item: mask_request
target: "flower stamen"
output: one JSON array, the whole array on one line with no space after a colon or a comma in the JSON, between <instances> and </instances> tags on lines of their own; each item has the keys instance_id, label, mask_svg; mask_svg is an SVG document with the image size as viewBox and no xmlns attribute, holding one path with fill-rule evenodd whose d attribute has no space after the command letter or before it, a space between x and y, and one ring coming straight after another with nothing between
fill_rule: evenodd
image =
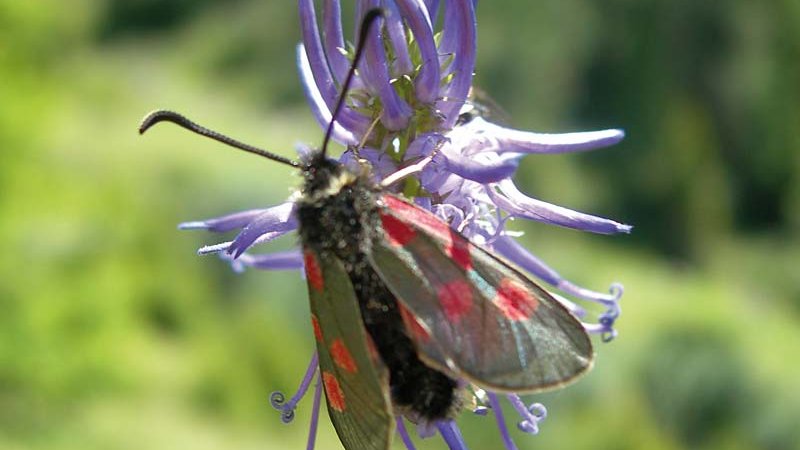
<instances>
[{"instance_id":1,"label":"flower stamen","mask_svg":"<svg viewBox=\"0 0 800 450\"><path fill-rule=\"evenodd\" d=\"M273 392L270 396L270 403L273 408L281 412L281 418L282 422L288 424L294 419L297 403L304 397L317 371L318 365L318 354L314 352L305 374L297 391L287 403L285 400L285 396L282 392L278 391Z\"/></svg>"}]
</instances>

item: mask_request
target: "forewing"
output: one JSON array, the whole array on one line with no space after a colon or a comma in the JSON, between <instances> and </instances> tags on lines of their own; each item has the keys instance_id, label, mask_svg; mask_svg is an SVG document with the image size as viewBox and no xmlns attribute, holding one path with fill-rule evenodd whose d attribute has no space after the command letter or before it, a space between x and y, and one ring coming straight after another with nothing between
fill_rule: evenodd
<instances>
[{"instance_id":1,"label":"forewing","mask_svg":"<svg viewBox=\"0 0 800 450\"><path fill-rule=\"evenodd\" d=\"M341 261L334 257L324 257L306 247L304 257L309 293L313 327L318 349L320 371L327 400L329 414L343 446L347 449L386 449L390 447L394 424L391 408L388 383L388 372L373 349L369 336L363 326L356 295Z\"/></svg>"},{"instance_id":2,"label":"forewing","mask_svg":"<svg viewBox=\"0 0 800 450\"><path fill-rule=\"evenodd\" d=\"M429 363L450 371L480 386L495 390L533 392L564 384L586 371L591 366L593 355L591 341L579 321L562 305L543 289L506 262L470 242L431 213L390 194L384 194L380 210L383 233L376 233L372 243L372 263L387 285L408 310L406 324L413 323L423 332L410 332L422 355Z\"/></svg>"}]
</instances>

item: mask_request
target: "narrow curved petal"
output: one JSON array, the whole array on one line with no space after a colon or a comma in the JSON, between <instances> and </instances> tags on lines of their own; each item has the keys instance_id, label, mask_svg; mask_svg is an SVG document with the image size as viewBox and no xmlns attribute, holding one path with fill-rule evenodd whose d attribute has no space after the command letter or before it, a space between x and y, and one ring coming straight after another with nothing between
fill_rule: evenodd
<instances>
[{"instance_id":1,"label":"narrow curved petal","mask_svg":"<svg viewBox=\"0 0 800 450\"><path fill-rule=\"evenodd\" d=\"M632 227L607 219L582 213L545 202L527 196L518 190L511 180L505 180L487 187L487 192L497 206L512 215L551 224L579 230L602 234L629 233ZM498 192L498 187L502 193Z\"/></svg>"},{"instance_id":2,"label":"narrow curved petal","mask_svg":"<svg viewBox=\"0 0 800 450\"><path fill-rule=\"evenodd\" d=\"M407 40L402 16L395 2L388 2L385 6L389 11L386 20L386 29L390 43L391 42L394 59L393 64L393 72L394 76L407 75L413 74L414 66L408 50Z\"/></svg>"},{"instance_id":3,"label":"narrow curved petal","mask_svg":"<svg viewBox=\"0 0 800 450\"><path fill-rule=\"evenodd\" d=\"M286 202L269 209L254 219L251 223L246 226L234 240L227 252L237 258L251 246L252 246L259 237L268 233L281 233L290 231L297 228L297 222L294 215L295 205L293 202Z\"/></svg>"},{"instance_id":4,"label":"narrow curved petal","mask_svg":"<svg viewBox=\"0 0 800 450\"><path fill-rule=\"evenodd\" d=\"M424 0L428 14L431 20L431 22L435 27L438 16L439 0Z\"/></svg>"},{"instance_id":5,"label":"narrow curved petal","mask_svg":"<svg viewBox=\"0 0 800 450\"><path fill-rule=\"evenodd\" d=\"M619 143L625 136L624 130L612 129L588 132L562 133L535 133L502 127L477 117L465 126L473 130L481 149L497 152L540 153L561 153L585 151L606 147Z\"/></svg>"},{"instance_id":6,"label":"narrow curved petal","mask_svg":"<svg viewBox=\"0 0 800 450\"><path fill-rule=\"evenodd\" d=\"M178 229L183 230L203 229L215 232L225 232L243 227L250 223L253 219L266 211L265 209L252 209L231 214L215 218L198 221L184 222L178 225Z\"/></svg>"},{"instance_id":7,"label":"narrow curved petal","mask_svg":"<svg viewBox=\"0 0 800 450\"><path fill-rule=\"evenodd\" d=\"M332 113L322 97L313 78L305 50L302 44L299 44L297 48L297 63L302 85L313 114L322 128L326 128L332 119ZM333 127L332 134L332 138L336 141L344 145L357 145L359 140L353 132L343 127L338 120Z\"/></svg>"},{"instance_id":8,"label":"narrow curved petal","mask_svg":"<svg viewBox=\"0 0 800 450\"><path fill-rule=\"evenodd\" d=\"M240 255L237 260L242 263L250 267L265 270L299 270L303 269L303 256L299 249L290 250L265 254L252 255L247 253Z\"/></svg>"},{"instance_id":9,"label":"narrow curved petal","mask_svg":"<svg viewBox=\"0 0 800 450\"><path fill-rule=\"evenodd\" d=\"M298 8L300 13L301 26L305 51L311 74L322 99L330 111L336 103L339 93L332 76L322 44L316 19L313 0L299 0ZM349 130L359 133L364 133L369 125L369 119L353 111L346 106L340 111L337 121Z\"/></svg>"},{"instance_id":10,"label":"narrow curved petal","mask_svg":"<svg viewBox=\"0 0 800 450\"><path fill-rule=\"evenodd\" d=\"M330 70L321 41L317 24L313 0L299 0L298 5L299 14L304 46L315 82L322 96L329 108L332 108L336 101L338 93L333 79Z\"/></svg>"},{"instance_id":11,"label":"narrow curved petal","mask_svg":"<svg viewBox=\"0 0 800 450\"><path fill-rule=\"evenodd\" d=\"M397 0L396 3L414 36L415 41L419 48L422 59L422 64L415 80L415 92L418 99L424 103L431 103L438 97L440 80L438 51L434 39L432 26L426 5L420 0Z\"/></svg>"},{"instance_id":12,"label":"narrow curved petal","mask_svg":"<svg viewBox=\"0 0 800 450\"><path fill-rule=\"evenodd\" d=\"M442 42L439 53L444 55L445 60L450 53L454 55L453 60L447 71L453 75L452 79L443 90L443 98L437 102L437 107L443 114L445 118L443 128L448 129L453 127L471 86L476 56L476 22L474 8L472 0L452 0L445 6L445 15Z\"/></svg>"},{"instance_id":13,"label":"narrow curved petal","mask_svg":"<svg viewBox=\"0 0 800 450\"><path fill-rule=\"evenodd\" d=\"M367 34L363 62L359 65L359 69L366 85L379 97L382 105L381 116L381 122L387 129L396 131L406 127L412 112L410 107L397 93L391 85L388 63L381 36L381 27L384 19L378 19L377 23L371 26ZM365 2L367 7L375 7L379 4L374 1Z\"/></svg>"},{"instance_id":14,"label":"narrow curved petal","mask_svg":"<svg viewBox=\"0 0 800 450\"><path fill-rule=\"evenodd\" d=\"M479 159L473 156L465 156L459 153L442 151L439 155L445 163L444 166L447 170L466 179L474 181L483 184L497 182L511 177L518 169L520 154L507 153L489 158L485 158Z\"/></svg>"},{"instance_id":15,"label":"narrow curved petal","mask_svg":"<svg viewBox=\"0 0 800 450\"><path fill-rule=\"evenodd\" d=\"M325 0L323 6L323 12L324 48L331 71L336 81L340 85L343 83L350 66L350 62L345 54L345 44L341 20L341 8L339 0Z\"/></svg>"},{"instance_id":16,"label":"narrow curved petal","mask_svg":"<svg viewBox=\"0 0 800 450\"><path fill-rule=\"evenodd\" d=\"M562 277L558 273L532 254L529 251L510 236L501 236L492 242L492 248L504 257L532 274L541 280L553 286L557 286L562 281Z\"/></svg>"}]
</instances>

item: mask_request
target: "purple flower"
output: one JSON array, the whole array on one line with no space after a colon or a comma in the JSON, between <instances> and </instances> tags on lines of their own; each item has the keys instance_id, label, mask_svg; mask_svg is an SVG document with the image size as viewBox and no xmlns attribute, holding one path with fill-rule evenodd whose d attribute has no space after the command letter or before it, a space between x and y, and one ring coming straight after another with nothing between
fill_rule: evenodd
<instances>
[{"instance_id":1,"label":"purple flower","mask_svg":"<svg viewBox=\"0 0 800 450\"><path fill-rule=\"evenodd\" d=\"M620 313L621 285L612 284L607 294L591 291L567 281L513 239L520 234L504 228L509 219L522 218L600 234L628 233L632 227L607 219L579 212L526 196L512 181L521 158L530 153L561 153L591 150L615 144L625 137L621 130L557 134L532 133L501 127L478 116L469 101L476 50L476 26L473 0L452 0L440 8L437 0L357 0L357 14L380 5L385 11L382 27L373 27L346 102L333 127L332 138L350 148L341 157L342 163L358 167L358 157L370 163L377 182L399 171L418 171L413 179L405 181L402 191L476 243L490 248L568 297L552 293L582 321L587 332L601 335L607 341L616 335L613 325ZM323 128L331 121L331 115L352 57L344 38L339 0L324 0L319 23L313 0L298 0L303 42L296 51L301 81L313 113ZM303 259L298 249L270 254L250 254L250 248L297 230L293 198L274 207L246 211L212 219L181 224L180 229L206 229L216 232L241 230L234 240L200 248L199 254L216 253L232 263L236 270L252 267L269 270L303 268ZM516 448L506 427L498 394L471 387L476 401L475 413L483 415L493 410L506 449ZM317 359L314 355L297 394L287 401L281 393L272 394L271 402L287 423L293 418L294 409L317 375ZM538 423L547 416L542 404L525 405L517 394L505 396L520 417L518 429L529 434L538 433ZM421 436L439 433L451 448L466 448L455 421L447 420L418 427ZM313 446L321 389L317 379L309 447ZM595 320L575 301L599 303L605 310ZM398 434L409 449L413 447L402 417L397 417ZM439 13L443 14L441 30L433 28Z\"/></svg>"}]
</instances>

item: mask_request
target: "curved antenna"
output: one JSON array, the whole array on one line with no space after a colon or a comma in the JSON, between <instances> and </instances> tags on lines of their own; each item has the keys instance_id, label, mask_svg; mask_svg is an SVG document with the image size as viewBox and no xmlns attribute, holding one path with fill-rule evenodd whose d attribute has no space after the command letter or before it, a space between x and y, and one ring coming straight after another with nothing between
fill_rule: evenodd
<instances>
[{"instance_id":1,"label":"curved antenna","mask_svg":"<svg viewBox=\"0 0 800 450\"><path fill-rule=\"evenodd\" d=\"M190 120L181 114L167 110L157 110L147 115L142 121L139 127L139 133L143 134L154 125L161 122L171 122L197 134L207 137L222 143L241 150L264 157L271 160L298 168L303 168L306 166L300 163L262 149L246 144L222 134L202 126Z\"/></svg>"},{"instance_id":2,"label":"curved antenna","mask_svg":"<svg viewBox=\"0 0 800 450\"><path fill-rule=\"evenodd\" d=\"M353 60L342 87L342 91L338 98L325 134L321 150L321 156L325 158L327 151L327 147L331 137L333 127L337 117L343 105L357 66L362 57L368 32L372 23L380 17L385 16L381 8L374 8L367 11L362 21L358 41Z\"/></svg>"}]
</instances>

